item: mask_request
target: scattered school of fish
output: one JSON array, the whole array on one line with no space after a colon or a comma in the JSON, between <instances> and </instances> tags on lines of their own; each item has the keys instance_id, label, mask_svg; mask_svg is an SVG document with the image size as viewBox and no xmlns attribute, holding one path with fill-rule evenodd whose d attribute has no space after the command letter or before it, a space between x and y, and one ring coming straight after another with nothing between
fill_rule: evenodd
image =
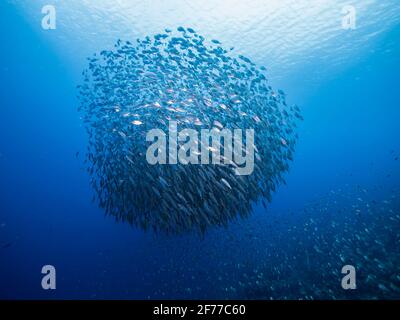
<instances>
[{"instance_id":1,"label":"scattered school of fish","mask_svg":"<svg viewBox=\"0 0 400 320\"><path fill-rule=\"evenodd\" d=\"M400 227L400 191L393 189L390 194L382 193L380 188L345 187L332 191L324 197L304 208L298 224L287 224L287 234L278 236L281 244L279 252L269 251L267 260L263 266L247 274L247 285L243 287L248 298L291 299L400 299L400 276L399 272L400 254L400 235L398 231ZM357 272L357 290L344 290L341 286L342 275L341 270L344 265L353 265ZM267 263L272 260L275 264Z\"/></svg>"},{"instance_id":2,"label":"scattered school of fish","mask_svg":"<svg viewBox=\"0 0 400 320\"><path fill-rule=\"evenodd\" d=\"M400 192L398 188L390 190L384 189L380 186L365 188L361 186L348 185L328 192L302 207L285 212L272 209L267 217L258 212L249 219L236 223L221 232L210 231L205 239L184 238L180 246L176 246L176 241L165 237L159 241L158 260L153 254L144 262L149 270L158 270L157 278L150 273L143 277L142 283L149 283L149 292L153 291L156 282L158 288L150 298L173 297L191 299L388 299L400 299L400 275L399 271L400 257ZM356 270L356 290L344 290L341 285L341 281L344 276L341 272L343 265L353 265ZM159 279L165 279L163 283L158 283ZM171 258L172 252L175 258Z\"/></svg>"},{"instance_id":3,"label":"scattered school of fish","mask_svg":"<svg viewBox=\"0 0 400 320\"><path fill-rule=\"evenodd\" d=\"M118 40L113 50L105 50L89 59L89 68L83 72L84 82L80 87L80 109L89 137L86 162L98 203L108 215L142 228L169 233L179 233L190 230L205 231L208 226L225 225L237 216L247 216L252 210L252 204L261 201L265 207L271 200L271 195L278 185L285 182L283 176L292 160L297 135L295 131L297 121L302 119L298 106L287 106L283 90L274 91L268 84L264 67L258 67L249 59L241 55L235 57L216 40L210 42L190 28L179 27L176 32L168 29L163 33L133 43ZM235 175L235 163L189 165L151 165L146 160L146 133L152 129L160 129L167 133L169 121L177 121L179 131L186 128L197 129L255 129L255 148L254 171L250 176Z\"/></svg>"}]
</instances>

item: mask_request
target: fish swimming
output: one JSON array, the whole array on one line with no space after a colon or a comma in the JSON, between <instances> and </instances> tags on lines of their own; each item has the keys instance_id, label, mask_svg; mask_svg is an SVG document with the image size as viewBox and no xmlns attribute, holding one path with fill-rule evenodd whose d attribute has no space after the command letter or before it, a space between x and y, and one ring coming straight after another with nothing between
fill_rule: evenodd
<instances>
[{"instance_id":1,"label":"fish swimming","mask_svg":"<svg viewBox=\"0 0 400 320\"><path fill-rule=\"evenodd\" d=\"M286 94L281 90L274 90L269 86L264 67L258 67L248 58L223 49L220 41L214 39L209 42L192 28L178 27L177 32L167 28L164 33L133 42L118 40L113 50L103 50L89 60L88 68L83 72L83 82L79 87L80 104L79 108L89 139L86 157L87 168L98 203L107 214L141 228L170 233L180 233L192 230L203 232L210 226L222 226L239 216L245 217L252 212L252 205L262 199L264 204L271 201L271 197L277 185L284 182L284 175L293 159L294 149L297 140L296 123L302 119L299 107L286 104ZM237 175L239 165L226 157L224 146L220 157L224 160L217 164L151 164L146 161L146 153L149 143L146 139L147 132L153 129L168 130L168 125L172 120L182 129L234 130L251 128L255 131L254 152L254 170L247 176ZM186 142L178 141L181 146Z\"/></svg>"}]
</instances>

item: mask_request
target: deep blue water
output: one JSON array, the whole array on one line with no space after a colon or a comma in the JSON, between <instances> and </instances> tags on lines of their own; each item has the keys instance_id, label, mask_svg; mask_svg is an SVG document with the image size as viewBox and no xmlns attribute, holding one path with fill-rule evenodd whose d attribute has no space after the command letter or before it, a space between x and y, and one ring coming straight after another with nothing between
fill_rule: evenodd
<instances>
[{"instance_id":1,"label":"deep blue water","mask_svg":"<svg viewBox=\"0 0 400 320\"><path fill-rule=\"evenodd\" d=\"M271 70L270 80L273 86L284 89L290 102L299 105L305 120L300 124L294 160L286 177L287 184L279 187L267 209L255 206L253 216L232 223L226 228L213 228L204 235L188 234L178 236L156 235L112 220L91 200L93 193L81 156L75 157L77 151L84 152L88 141L78 111L77 89L87 56L110 45L100 34L91 34L86 28L69 30L62 22L63 9L59 12L60 28L46 32L40 28L40 5L29 5L16 1L0 3L1 46L0 64L0 299L106 298L135 299L160 298L295 298L400 298L399 262L400 166L400 98L398 84L400 69L400 5L394 0L381 12L380 19L390 21L372 38L374 23L363 29L363 18L377 6L373 1L358 19L360 27L342 43L322 44L301 51L301 45L284 47L290 53L277 62L277 54L246 44L246 34L260 27L246 21L239 50ZM110 44L117 41L114 35L127 40L154 33L153 18L135 34L112 24ZM341 288L341 267L346 264L355 265L358 272L358 289L346 291ZM57 290L41 289L41 267L47 264L55 265L57 272ZM182 23L181 18L167 19L164 27L176 27ZM215 36L229 43L232 39L217 27ZM151 1L147 4L157 16L157 5ZM287 18L288 34L296 30ZM81 48L77 39L71 49L71 39L81 37ZM208 26L204 32L212 35L212 27ZM357 205L362 205L361 214L356 214ZM195 28L202 32L201 20ZM365 39L360 44L357 37Z\"/></svg>"}]
</instances>

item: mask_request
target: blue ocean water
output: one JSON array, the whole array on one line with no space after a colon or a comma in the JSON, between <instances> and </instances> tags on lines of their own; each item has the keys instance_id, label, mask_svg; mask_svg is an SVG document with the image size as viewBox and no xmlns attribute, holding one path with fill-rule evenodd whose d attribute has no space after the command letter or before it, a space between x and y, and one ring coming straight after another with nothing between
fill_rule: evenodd
<instances>
[{"instance_id":1,"label":"blue ocean water","mask_svg":"<svg viewBox=\"0 0 400 320\"><path fill-rule=\"evenodd\" d=\"M107 1L99 1L96 5L75 1L57 2L57 30L41 29L41 9L47 2L5 1L0 4L1 23L0 82L0 299L57 299L90 298L132 299L175 298L327 299L380 298L395 299L400 297L399 253L399 164L400 150L399 133L400 99L397 87L400 68L400 5L394 1L352 2L357 11L357 29L344 31L341 27L341 8L347 3L339 1L234 2L228 6L225 2L121 1L114 5ZM77 86L82 80L81 73L90 55L113 45L118 38L133 41L180 25L191 26L206 37L219 39L227 48L231 47L267 68L270 84L287 92L289 101L300 106L304 119L298 128L299 139L285 185L280 185L267 209L256 206L250 217L233 222L226 228L211 228L205 235L187 234L178 236L156 235L112 220L91 200L93 194L81 155L76 157L77 152L84 153L88 142L78 110ZM357 290L342 290L340 269L346 264L354 265L358 273ZM57 269L57 290L42 290L41 267L50 264Z\"/></svg>"}]
</instances>

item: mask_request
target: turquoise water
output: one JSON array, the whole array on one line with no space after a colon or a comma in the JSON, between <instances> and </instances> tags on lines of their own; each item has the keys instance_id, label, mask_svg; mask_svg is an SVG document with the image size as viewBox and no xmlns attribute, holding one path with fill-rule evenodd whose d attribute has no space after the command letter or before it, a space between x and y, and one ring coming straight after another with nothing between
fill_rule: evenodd
<instances>
[{"instance_id":1,"label":"turquoise water","mask_svg":"<svg viewBox=\"0 0 400 320\"><path fill-rule=\"evenodd\" d=\"M400 5L396 0L352 2L357 14L356 30L345 30L341 25L343 1L233 1L96 1L96 5L81 1L53 2L58 13L56 30L43 30L41 25L43 1L6 1L0 4L1 23L0 81L1 85L0 130L0 298L11 298L113 298L132 299L173 298L330 299L375 298L398 299L400 295L399 262L399 163L400 152L398 119L400 115L398 84L399 65ZM110 49L118 39L131 41L161 32L166 28L176 29L180 25L191 27L208 39L219 39L224 47L249 58L259 66L265 65L270 84L285 91L289 103L299 105L304 117L297 130L299 137L285 185L279 185L267 209L255 204L252 216L232 222L225 228L211 228L203 235L191 233L178 236L157 235L122 223L117 223L91 200L93 194L83 155L89 142L78 108L78 86L82 81L82 70L87 67L87 58L95 52ZM357 290L343 290L341 286L341 267L346 264L354 265L357 271ZM54 265L57 271L57 290L42 290L40 269L47 264Z\"/></svg>"}]
</instances>

